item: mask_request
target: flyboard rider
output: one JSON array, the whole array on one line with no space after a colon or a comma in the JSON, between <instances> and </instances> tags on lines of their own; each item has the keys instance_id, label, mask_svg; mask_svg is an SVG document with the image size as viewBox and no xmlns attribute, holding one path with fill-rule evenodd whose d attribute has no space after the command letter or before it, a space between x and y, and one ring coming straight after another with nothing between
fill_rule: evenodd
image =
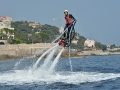
<instances>
[{"instance_id":1,"label":"flyboard rider","mask_svg":"<svg viewBox=\"0 0 120 90\"><path fill-rule=\"evenodd\" d=\"M64 28L64 32L67 28L67 32L66 33L65 31L63 36L65 37L58 39L59 45L64 47L69 46L71 41L70 39L69 41L70 36L69 35L71 30L74 30L74 27L75 23L73 26L73 22L76 22L76 20L73 16L73 15L68 13L68 10L64 10L64 12L66 23ZM69 42L69 45L68 44Z\"/></svg>"},{"instance_id":2,"label":"flyboard rider","mask_svg":"<svg viewBox=\"0 0 120 90\"><path fill-rule=\"evenodd\" d=\"M65 32L64 34L64 38L65 36L68 40L69 39L69 35L72 25L73 21L77 21L76 20L73 16L73 15L68 13L68 10L64 10L65 17L66 23L65 28L64 26L64 31L67 27L68 28L67 37L66 36ZM74 30L74 25L73 28Z\"/></svg>"}]
</instances>

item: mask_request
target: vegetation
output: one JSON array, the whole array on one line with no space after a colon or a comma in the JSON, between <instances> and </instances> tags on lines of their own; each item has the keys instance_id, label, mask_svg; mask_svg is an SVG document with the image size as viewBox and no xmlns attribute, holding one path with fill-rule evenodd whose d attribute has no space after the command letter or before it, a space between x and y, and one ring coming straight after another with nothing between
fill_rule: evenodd
<instances>
[{"instance_id":1,"label":"vegetation","mask_svg":"<svg viewBox=\"0 0 120 90\"><path fill-rule=\"evenodd\" d=\"M15 33L16 31L15 36L15 38L12 43L12 44L25 43L43 43L47 42L45 43L49 43L57 36L55 35L59 35L58 29L57 27L46 24L41 26L38 26L34 28L31 26L29 26L29 22L25 21L18 21L16 22L12 22L11 25L14 29L15 27Z\"/></svg>"},{"instance_id":2,"label":"vegetation","mask_svg":"<svg viewBox=\"0 0 120 90\"><path fill-rule=\"evenodd\" d=\"M74 40L78 40L78 43L76 44L71 44L71 48L78 49L81 51L81 49L82 51L84 47L84 43L86 39L84 36L81 36L77 33L76 32L74 39ZM78 38L77 36L78 34Z\"/></svg>"},{"instance_id":3,"label":"vegetation","mask_svg":"<svg viewBox=\"0 0 120 90\"><path fill-rule=\"evenodd\" d=\"M114 45L116 44L114 44L110 46L110 49L118 48Z\"/></svg>"},{"instance_id":4,"label":"vegetation","mask_svg":"<svg viewBox=\"0 0 120 90\"><path fill-rule=\"evenodd\" d=\"M49 37L49 39L45 42L50 42L54 40L59 34L60 36L60 34L57 27L46 24L44 25L42 25L41 30L42 32L46 33Z\"/></svg>"},{"instance_id":5,"label":"vegetation","mask_svg":"<svg viewBox=\"0 0 120 90\"><path fill-rule=\"evenodd\" d=\"M78 40L78 43L77 44L73 44L72 43L71 48L78 49L79 47L79 51L82 51L84 47L84 43L86 39L85 37L78 35L79 38L76 37L78 33L76 33L74 40ZM97 50L101 50L105 51L107 48L107 46L100 43L101 42L97 42L95 43L95 47Z\"/></svg>"},{"instance_id":6,"label":"vegetation","mask_svg":"<svg viewBox=\"0 0 120 90\"><path fill-rule=\"evenodd\" d=\"M95 46L97 50L101 50L102 48L103 51L107 49L107 46L100 43L101 42L97 42L96 41Z\"/></svg>"},{"instance_id":7,"label":"vegetation","mask_svg":"<svg viewBox=\"0 0 120 90\"><path fill-rule=\"evenodd\" d=\"M40 32L36 34L32 34L31 38L32 36L31 41L32 39L34 43L42 43L40 42L45 43L46 43L46 41L50 39L48 34L41 32Z\"/></svg>"},{"instance_id":8,"label":"vegetation","mask_svg":"<svg viewBox=\"0 0 120 90\"><path fill-rule=\"evenodd\" d=\"M7 40L13 38L11 35L15 33L15 31L7 28L5 28L1 30L0 34L1 38L0 39L2 39L6 40L7 38Z\"/></svg>"}]
</instances>

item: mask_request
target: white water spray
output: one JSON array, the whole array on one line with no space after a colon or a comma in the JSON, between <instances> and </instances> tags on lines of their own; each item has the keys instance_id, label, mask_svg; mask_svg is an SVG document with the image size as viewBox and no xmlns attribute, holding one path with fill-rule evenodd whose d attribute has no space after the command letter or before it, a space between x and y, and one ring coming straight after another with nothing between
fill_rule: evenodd
<instances>
[{"instance_id":1,"label":"white water spray","mask_svg":"<svg viewBox=\"0 0 120 90\"><path fill-rule=\"evenodd\" d=\"M45 70L47 67L50 61L53 57L55 52L57 49L57 47L53 49L49 54L42 65L41 65L40 69L44 70L43 69Z\"/></svg>"},{"instance_id":2,"label":"white water spray","mask_svg":"<svg viewBox=\"0 0 120 90\"><path fill-rule=\"evenodd\" d=\"M12 69L16 70L17 68L23 60L23 59L15 63L14 68Z\"/></svg>"},{"instance_id":3,"label":"white water spray","mask_svg":"<svg viewBox=\"0 0 120 90\"><path fill-rule=\"evenodd\" d=\"M56 58L55 58L48 71L51 73L53 73L55 67L62 53L64 49L64 47L59 53Z\"/></svg>"},{"instance_id":4,"label":"white water spray","mask_svg":"<svg viewBox=\"0 0 120 90\"><path fill-rule=\"evenodd\" d=\"M72 64L70 56L70 45L69 47L69 51L68 49L69 53L68 52L69 56L69 60L70 66L70 70L73 71Z\"/></svg>"},{"instance_id":5,"label":"white water spray","mask_svg":"<svg viewBox=\"0 0 120 90\"><path fill-rule=\"evenodd\" d=\"M34 71L42 58L48 53L55 48L58 47L58 43L57 45L52 48L51 48L41 55L41 56L36 62L33 67L32 73L33 71L34 73Z\"/></svg>"},{"instance_id":6,"label":"white water spray","mask_svg":"<svg viewBox=\"0 0 120 90\"><path fill-rule=\"evenodd\" d=\"M110 80L108 79L112 80L112 79L114 80L118 78L120 78L120 73L116 74L118 73L114 74L116 73L105 73L89 72L69 72L71 73L66 72L58 73L57 71L57 74L52 74L50 75L45 73L45 75L44 75L45 77L41 77L40 74L41 76L41 72L37 71L33 76L30 72L27 71L29 70L15 70L17 71L13 72L7 71L9 72L0 73L0 84L15 85L23 85L27 83L31 85L34 83L36 84L43 85L54 83L61 82L69 84L78 84L92 82L96 82L104 80Z\"/></svg>"}]
</instances>

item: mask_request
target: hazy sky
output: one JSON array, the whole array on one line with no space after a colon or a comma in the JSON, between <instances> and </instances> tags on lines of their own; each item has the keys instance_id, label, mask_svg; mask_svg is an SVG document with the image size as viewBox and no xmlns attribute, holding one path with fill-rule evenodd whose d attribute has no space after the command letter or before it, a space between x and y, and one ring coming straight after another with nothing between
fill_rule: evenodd
<instances>
[{"instance_id":1,"label":"hazy sky","mask_svg":"<svg viewBox=\"0 0 120 90\"><path fill-rule=\"evenodd\" d=\"M95 40L107 45L108 44L115 44L118 46L120 46L120 0L0 0L0 16L9 16L13 18L13 20L19 20L36 21L41 23L42 24L48 24L58 26L58 25L57 21L54 21L53 18L64 18L64 15L63 13L64 9L68 9L70 14L72 14L77 20L76 28L80 35L85 36L86 38ZM65 20L63 19L61 22L61 26L64 26L65 24Z\"/></svg>"}]
</instances>

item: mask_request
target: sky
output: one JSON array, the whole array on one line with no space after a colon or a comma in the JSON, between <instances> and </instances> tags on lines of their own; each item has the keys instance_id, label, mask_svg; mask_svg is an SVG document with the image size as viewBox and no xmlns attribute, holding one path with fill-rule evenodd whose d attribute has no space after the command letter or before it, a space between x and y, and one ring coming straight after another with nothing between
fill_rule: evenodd
<instances>
[{"instance_id":1,"label":"sky","mask_svg":"<svg viewBox=\"0 0 120 90\"><path fill-rule=\"evenodd\" d=\"M26 21L24 20L30 21L39 22L42 24L48 24L56 26L58 26L58 22L53 20L53 18L62 18L61 23L61 27L63 27L65 26L64 13L63 13L66 8L69 12L71 14L77 19L77 22L75 28L76 28L78 33L88 39L97 41L107 45L110 44L115 44L116 46L120 46L120 4L120 0L0 0L0 16L8 16L12 17L12 19L16 21L21 20Z\"/></svg>"}]
</instances>

